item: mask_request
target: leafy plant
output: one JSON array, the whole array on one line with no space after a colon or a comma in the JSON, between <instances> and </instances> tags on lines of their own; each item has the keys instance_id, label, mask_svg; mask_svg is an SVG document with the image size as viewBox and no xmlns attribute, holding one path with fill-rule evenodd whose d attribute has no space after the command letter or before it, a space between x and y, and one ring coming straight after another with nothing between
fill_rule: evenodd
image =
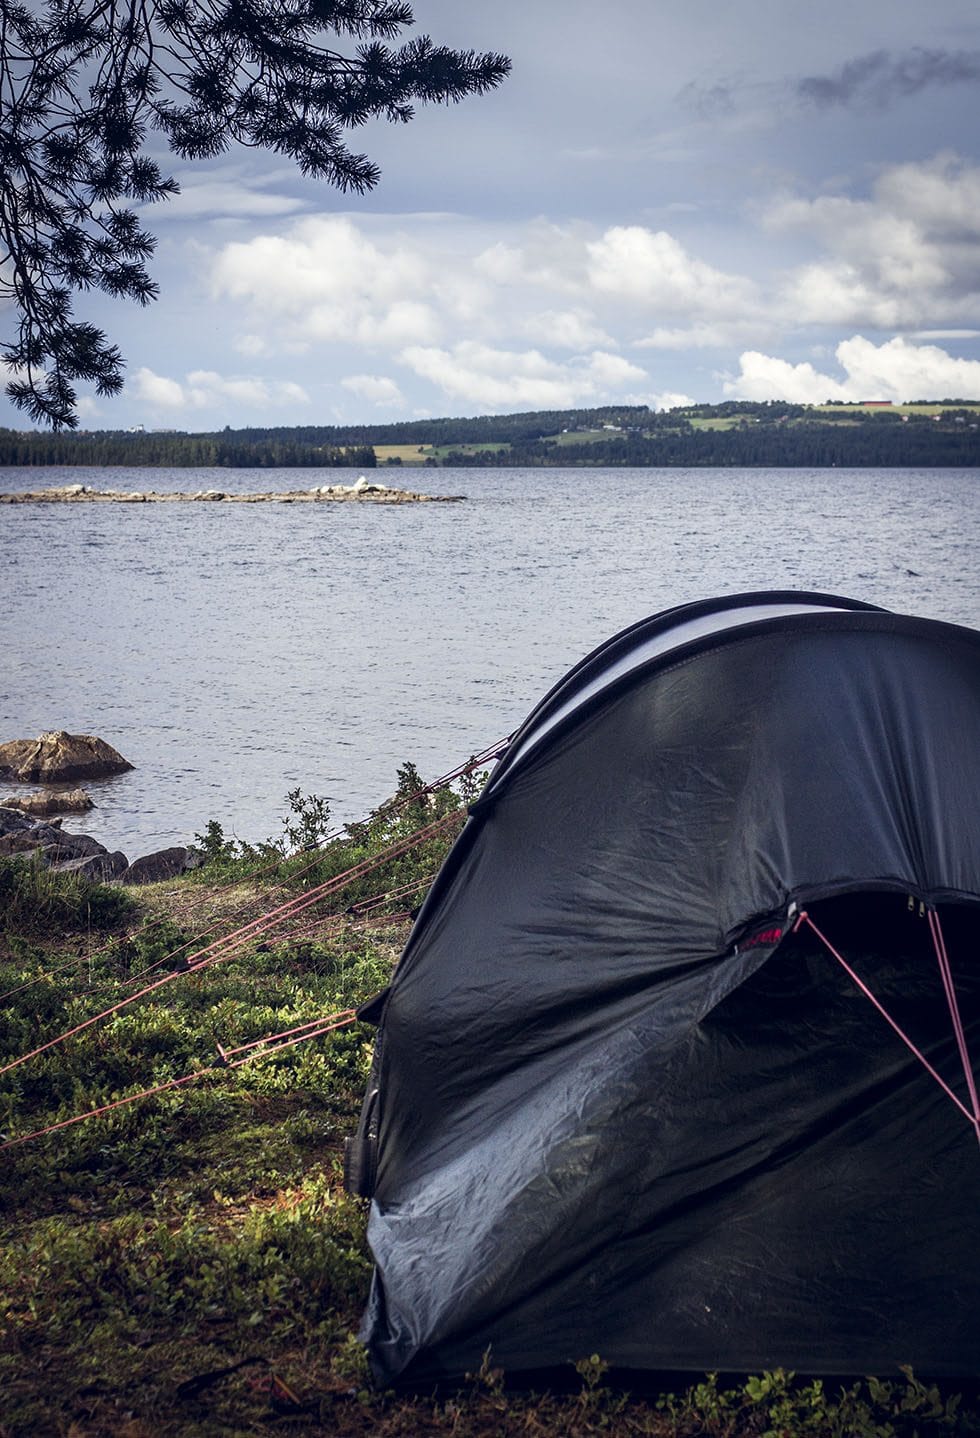
<instances>
[{"instance_id":1,"label":"leafy plant","mask_svg":"<svg viewBox=\"0 0 980 1438\"><path fill-rule=\"evenodd\" d=\"M287 797L290 812L283 820L286 842L291 851L317 849L328 836L330 831L330 807L328 798L312 794L303 796L300 786L288 792Z\"/></svg>"}]
</instances>

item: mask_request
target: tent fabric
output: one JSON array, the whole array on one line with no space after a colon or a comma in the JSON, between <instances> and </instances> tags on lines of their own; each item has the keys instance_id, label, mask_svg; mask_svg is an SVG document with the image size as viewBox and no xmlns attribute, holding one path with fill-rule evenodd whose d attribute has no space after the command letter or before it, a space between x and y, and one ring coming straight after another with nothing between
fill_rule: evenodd
<instances>
[{"instance_id":1,"label":"tent fabric","mask_svg":"<svg viewBox=\"0 0 980 1438\"><path fill-rule=\"evenodd\" d=\"M596 1351L611 1365L657 1371L789 1367L808 1372L892 1371L902 1362L935 1374L980 1375L979 1152L969 1124L810 933L791 933L800 906L826 906L838 943L916 1027L919 1046L952 1086L964 1087L939 975L917 904L942 905L957 940L949 946L969 1042L980 1052L976 951L980 901L980 635L956 626L898 616L834 596L763 593L682 607L634 626L586 658L538 704L499 763L422 909L384 1000L360 1141L372 1150L373 1196L368 1233L376 1267L363 1333L378 1382L423 1383L478 1369L484 1352L512 1372L565 1364Z\"/></svg>"}]
</instances>

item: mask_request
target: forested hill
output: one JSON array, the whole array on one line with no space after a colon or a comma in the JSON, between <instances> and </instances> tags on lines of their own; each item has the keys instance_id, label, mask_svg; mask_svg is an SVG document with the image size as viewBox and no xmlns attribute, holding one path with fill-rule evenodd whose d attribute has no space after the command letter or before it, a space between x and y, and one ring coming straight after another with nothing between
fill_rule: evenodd
<instances>
[{"instance_id":1,"label":"forested hill","mask_svg":"<svg viewBox=\"0 0 980 1438\"><path fill-rule=\"evenodd\" d=\"M477 466L839 467L980 466L980 403L955 399L902 405L869 404L812 406L734 401L716 405L693 405L663 413L633 406L408 421L383 425L229 429L212 433L91 431L70 435L0 430L0 465L79 465L272 467Z\"/></svg>"}]
</instances>

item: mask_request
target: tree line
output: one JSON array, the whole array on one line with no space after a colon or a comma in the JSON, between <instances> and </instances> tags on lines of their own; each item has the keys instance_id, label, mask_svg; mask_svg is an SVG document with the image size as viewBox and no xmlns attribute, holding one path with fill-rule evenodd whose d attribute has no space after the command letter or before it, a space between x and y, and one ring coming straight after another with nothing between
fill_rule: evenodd
<instances>
[{"instance_id":1,"label":"tree line","mask_svg":"<svg viewBox=\"0 0 980 1438\"><path fill-rule=\"evenodd\" d=\"M234 432L219 435L171 433L96 432L77 434L66 432L22 432L0 429L0 465L33 467L68 465L193 468L200 467L246 468L332 468L337 467L374 468L376 462L373 448L368 444L350 446L314 445L285 437L290 431L280 431L280 439L247 439Z\"/></svg>"},{"instance_id":2,"label":"tree line","mask_svg":"<svg viewBox=\"0 0 980 1438\"><path fill-rule=\"evenodd\" d=\"M877 467L971 467L980 465L980 430L945 422L882 424L870 420L866 423L844 424L800 422L794 424L741 426L728 429L665 428L657 433L613 435L606 439L575 444L538 441L497 453L454 451L438 462L447 466L568 467L768 467L772 468Z\"/></svg>"},{"instance_id":3,"label":"tree line","mask_svg":"<svg viewBox=\"0 0 980 1438\"><path fill-rule=\"evenodd\" d=\"M259 427L194 434L179 432L22 432L0 429L0 465L53 465L271 468L376 467L375 445L414 446L419 461L429 466L490 467L648 466L661 467L741 466L776 467L965 467L980 465L980 409L963 402L936 415L891 409L828 411L782 402L729 401L718 405L699 404L668 412L652 412L644 406L622 406L356 426ZM481 444L500 448L470 449Z\"/></svg>"}]
</instances>

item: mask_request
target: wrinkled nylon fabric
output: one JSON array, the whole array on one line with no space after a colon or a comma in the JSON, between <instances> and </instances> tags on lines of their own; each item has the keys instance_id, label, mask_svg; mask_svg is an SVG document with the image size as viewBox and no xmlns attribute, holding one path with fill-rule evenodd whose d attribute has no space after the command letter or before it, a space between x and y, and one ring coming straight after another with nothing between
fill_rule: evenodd
<instances>
[{"instance_id":1,"label":"wrinkled nylon fabric","mask_svg":"<svg viewBox=\"0 0 980 1438\"><path fill-rule=\"evenodd\" d=\"M547 738L468 826L435 904L427 907L394 976L379 1034L380 1141L369 1237L377 1269L363 1332L378 1381L424 1381L477 1368L486 1349L509 1370L544 1368L596 1352L613 1365L651 1369L792 1367L813 1372L871 1371L906 1362L933 1373L979 1373L976 1187L977 1147L967 1124L901 1045L889 1047L873 1009L798 938L735 948L746 932L786 915L788 904L863 889L905 889L922 896L980 898L980 668L975 640L961 631L871 615L739 635L641 675ZM923 1039L945 1064L951 1036L941 1013ZM935 1317L937 1275L955 1275L960 1288ZM808 1002L770 977L797 964ZM895 990L900 1006L918 981L920 955ZM865 934L866 959L873 972L881 959Z\"/></svg>"}]
</instances>

